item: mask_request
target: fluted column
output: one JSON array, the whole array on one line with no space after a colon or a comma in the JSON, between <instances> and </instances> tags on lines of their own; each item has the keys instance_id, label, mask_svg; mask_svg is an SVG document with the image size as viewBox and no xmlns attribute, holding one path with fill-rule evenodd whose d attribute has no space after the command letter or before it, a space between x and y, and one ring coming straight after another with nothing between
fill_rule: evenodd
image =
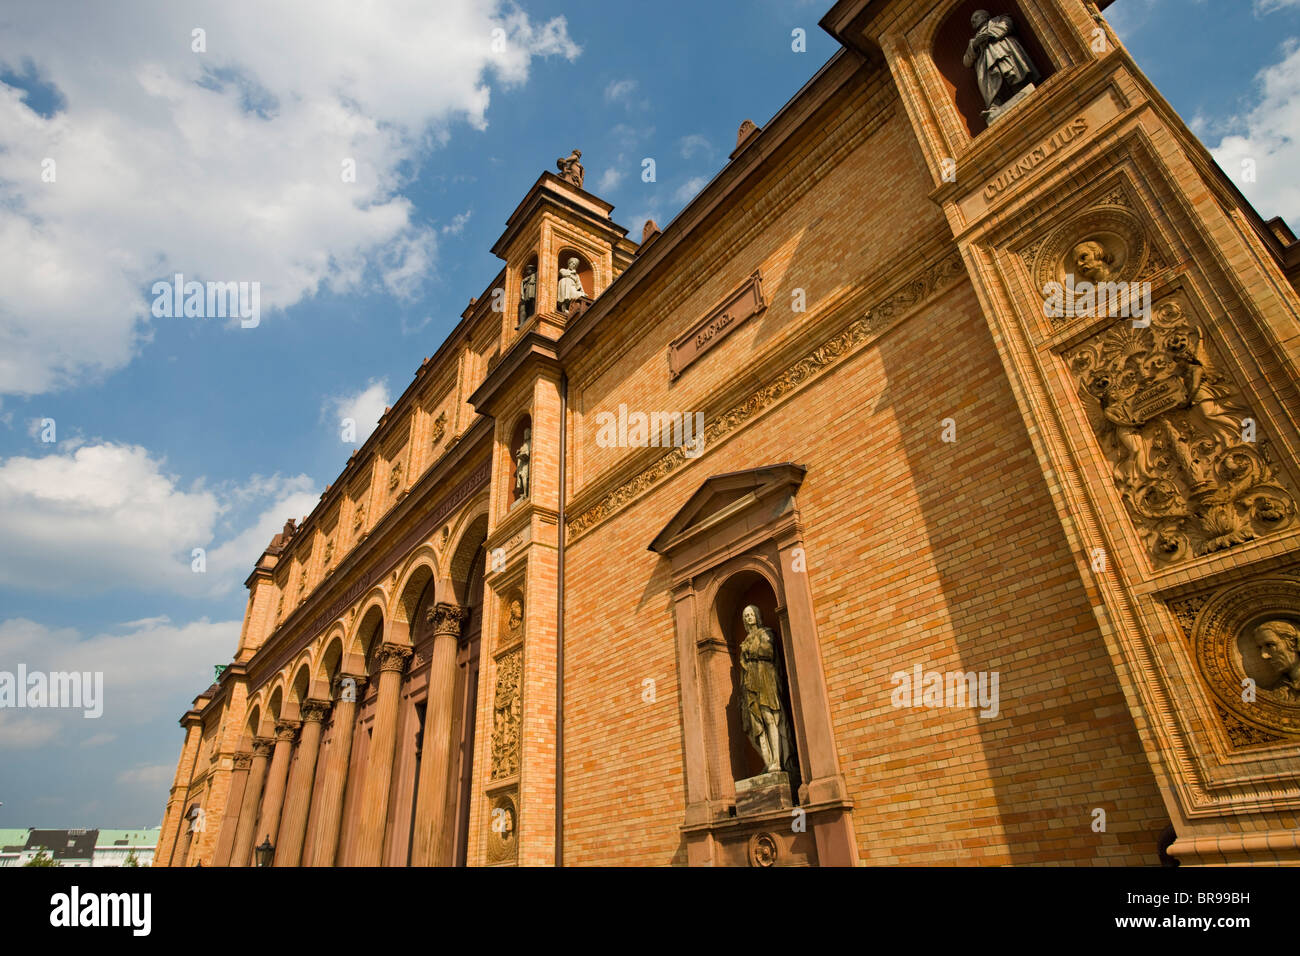
<instances>
[{"instance_id":1,"label":"fluted column","mask_svg":"<svg viewBox=\"0 0 1300 956\"><path fill-rule=\"evenodd\" d=\"M234 847L234 839L240 814L247 801L249 772L251 768L253 755L248 752L238 752L232 755L232 765L231 784L213 858L213 866L229 866Z\"/></svg>"},{"instance_id":2,"label":"fluted column","mask_svg":"<svg viewBox=\"0 0 1300 956\"><path fill-rule=\"evenodd\" d=\"M299 707L303 723L298 748L298 759L294 764L289 778L274 866L296 866L300 864L315 776L316 766L322 732L322 723L330 707L330 701L307 700Z\"/></svg>"},{"instance_id":3,"label":"fluted column","mask_svg":"<svg viewBox=\"0 0 1300 956\"><path fill-rule=\"evenodd\" d=\"M230 863L232 867L249 866L255 839L255 828L272 748L275 742L273 738L256 737L253 743L252 760L234 840L234 846Z\"/></svg>"},{"instance_id":4,"label":"fluted column","mask_svg":"<svg viewBox=\"0 0 1300 956\"><path fill-rule=\"evenodd\" d=\"M377 698L361 803L359 824L352 863L359 866L378 866L381 862L394 755L403 671L413 651L409 646L384 643L377 650L378 679Z\"/></svg>"},{"instance_id":5,"label":"fluted column","mask_svg":"<svg viewBox=\"0 0 1300 956\"><path fill-rule=\"evenodd\" d=\"M277 842L279 826L294 738L297 734L300 724L296 721L278 721L275 726L276 743L268 772L266 787L262 805L259 830L274 846Z\"/></svg>"},{"instance_id":6,"label":"fluted column","mask_svg":"<svg viewBox=\"0 0 1300 956\"><path fill-rule=\"evenodd\" d=\"M311 808L310 825L314 834L311 853L304 863L309 866L333 866L339 841L343 803L350 763L356 713L367 678L344 674L335 680L335 698L331 744L321 771L324 777L319 798Z\"/></svg>"},{"instance_id":7,"label":"fluted column","mask_svg":"<svg viewBox=\"0 0 1300 956\"><path fill-rule=\"evenodd\" d=\"M441 849L445 844L447 794L455 749L452 733L455 714L454 694L457 672L456 657L462 626L469 613L468 609L449 603L438 603L427 612L434 636L431 654L414 837L411 864L417 866L431 866L445 863Z\"/></svg>"}]
</instances>

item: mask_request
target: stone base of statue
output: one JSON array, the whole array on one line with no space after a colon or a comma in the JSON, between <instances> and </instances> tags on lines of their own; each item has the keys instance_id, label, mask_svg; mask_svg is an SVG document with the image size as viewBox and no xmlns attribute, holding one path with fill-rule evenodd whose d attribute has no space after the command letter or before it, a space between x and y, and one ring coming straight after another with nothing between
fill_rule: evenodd
<instances>
[{"instance_id":1,"label":"stone base of statue","mask_svg":"<svg viewBox=\"0 0 1300 956\"><path fill-rule=\"evenodd\" d=\"M769 772L735 782L737 816L793 807L789 777L786 772Z\"/></svg>"},{"instance_id":2,"label":"stone base of statue","mask_svg":"<svg viewBox=\"0 0 1300 956\"><path fill-rule=\"evenodd\" d=\"M1005 103L986 110L982 113L988 126L992 126L994 122L1033 92L1035 88L1034 83L1028 83Z\"/></svg>"}]
</instances>

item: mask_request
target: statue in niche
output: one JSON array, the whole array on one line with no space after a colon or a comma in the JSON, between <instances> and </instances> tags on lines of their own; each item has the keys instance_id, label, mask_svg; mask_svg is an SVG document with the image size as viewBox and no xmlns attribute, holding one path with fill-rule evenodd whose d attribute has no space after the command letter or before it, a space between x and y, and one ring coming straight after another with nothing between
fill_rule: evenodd
<instances>
[{"instance_id":1,"label":"statue in niche","mask_svg":"<svg viewBox=\"0 0 1300 956\"><path fill-rule=\"evenodd\" d=\"M516 468L515 493L516 499L521 499L527 497L529 493L530 475L531 441L531 429L525 427L522 440L514 455Z\"/></svg>"},{"instance_id":2,"label":"statue in niche","mask_svg":"<svg viewBox=\"0 0 1300 956\"><path fill-rule=\"evenodd\" d=\"M986 121L991 124L1017 94L1031 90L1041 79L1039 72L1021 44L1013 35L1014 26L1010 17L1003 15L994 17L984 10L976 10L971 18L971 26L975 31L961 60L966 67L975 69L977 82L986 106L984 113Z\"/></svg>"},{"instance_id":3,"label":"statue in niche","mask_svg":"<svg viewBox=\"0 0 1300 956\"><path fill-rule=\"evenodd\" d=\"M560 178L581 188L584 180L585 171L580 161L582 153L579 149L574 149L569 156L557 159L557 167L560 173Z\"/></svg>"},{"instance_id":4,"label":"statue in niche","mask_svg":"<svg viewBox=\"0 0 1300 956\"><path fill-rule=\"evenodd\" d=\"M1113 273L1114 258L1101 243L1094 240L1087 240L1075 246L1071 254L1077 276L1081 279L1095 284L1110 281Z\"/></svg>"},{"instance_id":5,"label":"statue in niche","mask_svg":"<svg viewBox=\"0 0 1300 956\"><path fill-rule=\"evenodd\" d=\"M586 295L579 274L580 260L576 257L570 257L567 261L566 267L560 269L557 298L560 310L567 313L572 306Z\"/></svg>"},{"instance_id":6,"label":"statue in niche","mask_svg":"<svg viewBox=\"0 0 1300 956\"><path fill-rule=\"evenodd\" d=\"M1264 666L1277 675L1275 683L1264 689L1276 692L1289 701L1300 701L1300 630L1292 623L1282 620L1268 620L1258 625L1253 632L1253 644L1255 652Z\"/></svg>"},{"instance_id":7,"label":"statue in niche","mask_svg":"<svg viewBox=\"0 0 1300 956\"><path fill-rule=\"evenodd\" d=\"M776 648L776 637L772 629L764 626L758 606L750 605L743 609L742 618L747 635L739 648L742 672L741 711L743 730L762 757L765 773L781 772L792 756L787 717L781 701L781 677Z\"/></svg>"},{"instance_id":8,"label":"statue in niche","mask_svg":"<svg viewBox=\"0 0 1300 956\"><path fill-rule=\"evenodd\" d=\"M537 283L536 266L530 263L526 266L521 280L520 299L516 329L520 328L528 317L532 315L535 310L536 305Z\"/></svg>"}]
</instances>

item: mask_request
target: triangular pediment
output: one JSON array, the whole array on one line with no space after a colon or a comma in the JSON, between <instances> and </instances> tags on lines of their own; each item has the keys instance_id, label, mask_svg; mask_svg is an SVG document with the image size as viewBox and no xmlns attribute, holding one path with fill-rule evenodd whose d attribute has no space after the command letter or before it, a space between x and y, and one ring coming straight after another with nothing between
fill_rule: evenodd
<instances>
[{"instance_id":1,"label":"triangular pediment","mask_svg":"<svg viewBox=\"0 0 1300 956\"><path fill-rule=\"evenodd\" d=\"M739 519L748 511L768 508L771 499L792 497L802 481L806 471L804 466L786 462L709 477L675 514L650 544L648 549L665 555L688 541L725 523Z\"/></svg>"}]
</instances>

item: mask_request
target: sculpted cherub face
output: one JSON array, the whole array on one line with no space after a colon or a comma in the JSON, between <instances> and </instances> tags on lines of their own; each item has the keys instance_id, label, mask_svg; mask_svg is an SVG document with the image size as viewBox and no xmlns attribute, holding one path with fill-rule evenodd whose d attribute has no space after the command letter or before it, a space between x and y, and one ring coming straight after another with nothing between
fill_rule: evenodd
<instances>
[{"instance_id":1,"label":"sculpted cherub face","mask_svg":"<svg viewBox=\"0 0 1300 956\"><path fill-rule=\"evenodd\" d=\"M1255 648L1259 659L1277 674L1296 676L1300 666L1300 632L1294 626L1282 621L1268 621L1258 626L1254 633Z\"/></svg>"},{"instance_id":2,"label":"sculpted cherub face","mask_svg":"<svg viewBox=\"0 0 1300 956\"><path fill-rule=\"evenodd\" d=\"M1105 281L1109 277L1112 258L1101 244L1095 241L1090 240L1078 244L1073 251L1073 259L1076 273L1088 281L1093 282Z\"/></svg>"}]
</instances>

